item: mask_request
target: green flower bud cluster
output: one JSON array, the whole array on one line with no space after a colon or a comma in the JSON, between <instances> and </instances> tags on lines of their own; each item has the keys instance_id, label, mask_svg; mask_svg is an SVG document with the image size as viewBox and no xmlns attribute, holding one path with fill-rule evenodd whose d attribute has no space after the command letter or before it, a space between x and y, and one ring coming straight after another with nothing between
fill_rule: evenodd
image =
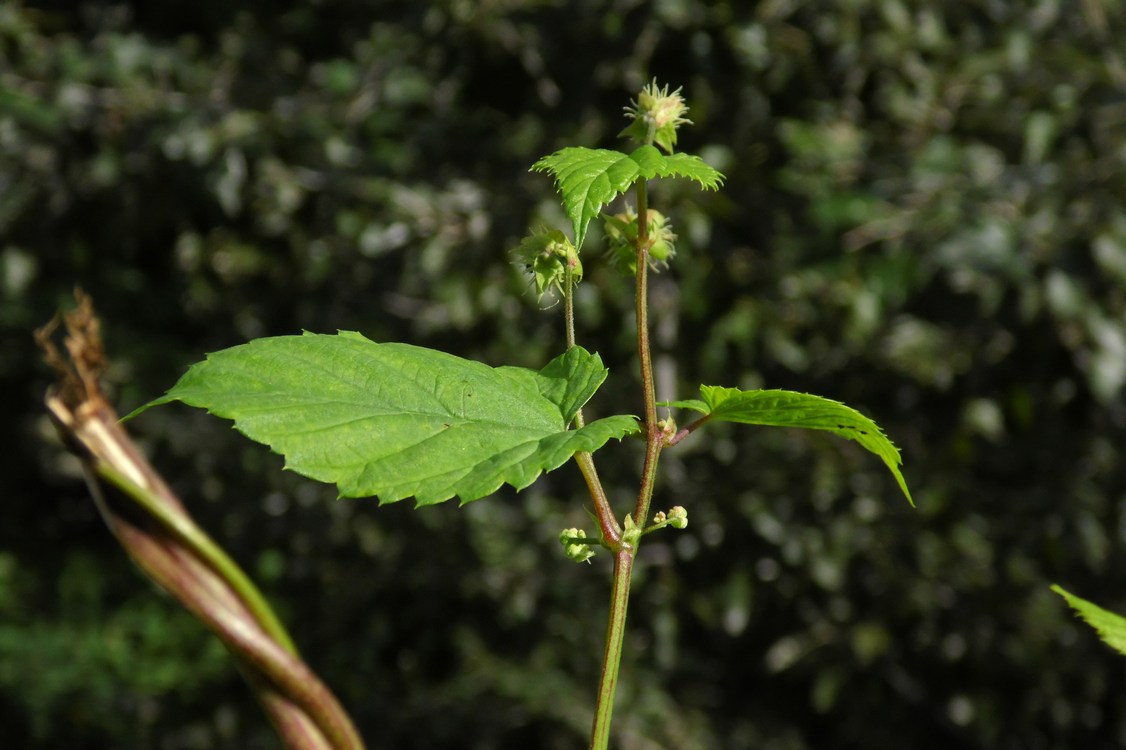
<instances>
[{"instance_id":1,"label":"green flower bud cluster","mask_svg":"<svg viewBox=\"0 0 1126 750\"><path fill-rule=\"evenodd\" d=\"M622 273L632 276L636 273L636 245L638 234L638 217L631 207L624 212L613 215L604 215L604 230L608 245L607 255L612 265ZM675 243L677 236L672 230L668 220L663 214L650 208L647 212L648 236L651 243L648 252L650 268L656 271L667 266L668 262L675 256Z\"/></svg>"},{"instance_id":2,"label":"green flower bud cluster","mask_svg":"<svg viewBox=\"0 0 1126 750\"><path fill-rule=\"evenodd\" d=\"M683 507L678 505L672 507L668 513L668 524L674 528L679 529L685 529L688 524L687 510Z\"/></svg>"},{"instance_id":3,"label":"green flower bud cluster","mask_svg":"<svg viewBox=\"0 0 1126 750\"><path fill-rule=\"evenodd\" d=\"M667 526L671 526L677 529L683 529L687 527L688 522L686 509L682 506L676 505L667 512L659 511L654 515L654 524L649 530L653 530Z\"/></svg>"},{"instance_id":4,"label":"green flower bud cluster","mask_svg":"<svg viewBox=\"0 0 1126 750\"><path fill-rule=\"evenodd\" d=\"M538 299L542 299L543 295L550 289L561 292L570 275L570 283L577 283L582 279L583 271L578 252L562 231L540 228L522 240L514 254L518 262L524 265L527 271L532 274Z\"/></svg>"},{"instance_id":5,"label":"green flower bud cluster","mask_svg":"<svg viewBox=\"0 0 1126 750\"><path fill-rule=\"evenodd\" d=\"M587 538L585 531L577 528L567 528L560 533L559 540L564 545L565 555L570 559L576 562L588 562L590 558L596 553L592 547L595 541L587 542L577 541Z\"/></svg>"},{"instance_id":6,"label":"green flower bud cluster","mask_svg":"<svg viewBox=\"0 0 1126 750\"><path fill-rule=\"evenodd\" d=\"M632 138L643 144L655 144L671 154L676 144L676 128L682 124L692 124L684 116L688 110L679 88L670 94L667 86L658 88L655 78L624 111L633 121L618 135Z\"/></svg>"}]
</instances>

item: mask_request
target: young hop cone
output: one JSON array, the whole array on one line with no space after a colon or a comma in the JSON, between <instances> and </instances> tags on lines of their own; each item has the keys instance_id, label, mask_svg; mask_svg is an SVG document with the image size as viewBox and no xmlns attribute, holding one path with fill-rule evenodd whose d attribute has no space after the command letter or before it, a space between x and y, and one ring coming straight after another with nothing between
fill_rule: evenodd
<instances>
[{"instance_id":1,"label":"young hop cone","mask_svg":"<svg viewBox=\"0 0 1126 750\"><path fill-rule=\"evenodd\" d=\"M573 527L563 530L560 534L559 539L564 548L566 557L576 562L587 562L594 556L595 552L590 543L579 541L587 538L585 531Z\"/></svg>"},{"instance_id":2,"label":"young hop cone","mask_svg":"<svg viewBox=\"0 0 1126 750\"><path fill-rule=\"evenodd\" d=\"M667 86L658 88L655 78L624 111L633 121L619 135L625 137L630 137L642 144L654 143L670 155L675 148L677 128L683 124L692 124L685 116L688 109L680 92L680 88L670 93Z\"/></svg>"},{"instance_id":3,"label":"young hop cone","mask_svg":"<svg viewBox=\"0 0 1126 750\"><path fill-rule=\"evenodd\" d=\"M604 230L608 245L608 256L612 265L621 272L629 276L636 274L636 253L635 244L638 235L637 216L631 207L624 212L604 217ZM667 266L669 260L675 256L675 242L677 238L665 215L651 208L647 211L648 237L652 240L648 253L650 267L655 271Z\"/></svg>"},{"instance_id":4,"label":"young hop cone","mask_svg":"<svg viewBox=\"0 0 1126 750\"><path fill-rule=\"evenodd\" d=\"M533 277L538 300L550 289L561 292L569 271L572 284L579 282L583 275L583 268L576 248L561 231L541 227L523 239L514 252L515 257Z\"/></svg>"}]
</instances>

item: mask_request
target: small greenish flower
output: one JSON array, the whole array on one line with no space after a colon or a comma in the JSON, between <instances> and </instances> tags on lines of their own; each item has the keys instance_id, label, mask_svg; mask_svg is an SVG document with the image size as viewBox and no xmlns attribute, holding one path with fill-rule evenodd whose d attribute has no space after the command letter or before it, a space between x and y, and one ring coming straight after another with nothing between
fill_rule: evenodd
<instances>
[{"instance_id":1,"label":"small greenish flower","mask_svg":"<svg viewBox=\"0 0 1126 750\"><path fill-rule=\"evenodd\" d=\"M679 125L692 123L684 117L688 109L680 92L680 88L669 94L668 86L658 88L655 78L624 111L633 121L619 135L631 137L642 144L655 144L671 154L676 144L676 130Z\"/></svg>"},{"instance_id":2,"label":"small greenish flower","mask_svg":"<svg viewBox=\"0 0 1126 750\"><path fill-rule=\"evenodd\" d=\"M667 445L672 438L677 434L677 424L670 416L669 418L657 421L657 426L661 433L663 442Z\"/></svg>"},{"instance_id":3,"label":"small greenish flower","mask_svg":"<svg viewBox=\"0 0 1126 750\"><path fill-rule=\"evenodd\" d=\"M543 295L551 288L561 292L569 277L570 283L577 283L582 279L583 271L578 252L568 238L560 230L551 230L541 227L523 239L514 252L515 257L533 277L538 299L542 299Z\"/></svg>"},{"instance_id":4,"label":"small greenish flower","mask_svg":"<svg viewBox=\"0 0 1126 750\"><path fill-rule=\"evenodd\" d=\"M659 511L654 514L652 526L645 533L669 526L678 529L683 529L687 527L687 510L681 506L675 506L667 512L663 511Z\"/></svg>"},{"instance_id":5,"label":"small greenish flower","mask_svg":"<svg viewBox=\"0 0 1126 750\"><path fill-rule=\"evenodd\" d=\"M592 546L593 542L582 542L576 540L586 539L586 532L577 528L568 528L561 532L559 538L560 542L564 545L565 555L570 559L576 562L588 562L590 558L594 556L595 552Z\"/></svg>"},{"instance_id":6,"label":"small greenish flower","mask_svg":"<svg viewBox=\"0 0 1126 750\"><path fill-rule=\"evenodd\" d=\"M637 215L632 208L627 208L624 212L613 215L604 215L604 230L608 245L607 254L612 265L621 272L632 277L636 272L636 245L638 234ZM648 253L650 267L655 271L667 266L669 260L675 257L675 243L677 236L672 230L667 218L660 212L651 209L647 211L648 229L648 237L651 242Z\"/></svg>"}]
</instances>

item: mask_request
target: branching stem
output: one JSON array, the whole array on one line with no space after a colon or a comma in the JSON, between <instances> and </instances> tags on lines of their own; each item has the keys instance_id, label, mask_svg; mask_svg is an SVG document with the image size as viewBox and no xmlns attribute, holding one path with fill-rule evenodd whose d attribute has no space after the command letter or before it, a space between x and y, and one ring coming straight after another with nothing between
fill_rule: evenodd
<instances>
[{"instance_id":1,"label":"branching stem","mask_svg":"<svg viewBox=\"0 0 1126 750\"><path fill-rule=\"evenodd\" d=\"M613 552L621 550L622 538L621 529L615 517L597 473L592 456L589 452L580 452L575 454L575 459L586 482L592 499L594 503L596 515L598 519L603 540Z\"/></svg>"},{"instance_id":2,"label":"branching stem","mask_svg":"<svg viewBox=\"0 0 1126 750\"><path fill-rule=\"evenodd\" d=\"M606 750L609 741L610 725L623 645L630 587L636 545L648 514L653 492L659 455L666 439L657 425L655 389L649 340L647 286L648 252L651 242L648 233L647 187L645 179L636 182L638 234L636 253L636 303L637 340L644 404L646 449L640 488L636 506L632 516L633 527L639 530L633 538L623 539L615 551L615 561L607 636L590 746L591 750Z\"/></svg>"},{"instance_id":3,"label":"branching stem","mask_svg":"<svg viewBox=\"0 0 1126 750\"><path fill-rule=\"evenodd\" d=\"M666 447L670 447L676 445L701 426L709 421L712 415L708 414L701 417L676 432L666 443Z\"/></svg>"}]
</instances>

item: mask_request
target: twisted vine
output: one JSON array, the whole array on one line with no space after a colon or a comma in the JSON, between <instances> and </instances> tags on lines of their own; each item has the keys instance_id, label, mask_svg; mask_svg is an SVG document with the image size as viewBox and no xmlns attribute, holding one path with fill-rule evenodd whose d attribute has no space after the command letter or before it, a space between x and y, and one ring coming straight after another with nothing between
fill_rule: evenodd
<instances>
[{"instance_id":1,"label":"twisted vine","mask_svg":"<svg viewBox=\"0 0 1126 750\"><path fill-rule=\"evenodd\" d=\"M362 750L364 746L354 724L333 694L302 660L292 640L257 588L233 561L195 523L178 498L137 449L101 390L99 377L107 366L98 323L90 297L76 290L77 307L65 315L64 356L52 339L59 325L58 318L36 332L36 339L60 379L46 394L45 404L66 446L80 458L91 494L102 518L138 567L223 641L285 745L292 750Z\"/></svg>"}]
</instances>

